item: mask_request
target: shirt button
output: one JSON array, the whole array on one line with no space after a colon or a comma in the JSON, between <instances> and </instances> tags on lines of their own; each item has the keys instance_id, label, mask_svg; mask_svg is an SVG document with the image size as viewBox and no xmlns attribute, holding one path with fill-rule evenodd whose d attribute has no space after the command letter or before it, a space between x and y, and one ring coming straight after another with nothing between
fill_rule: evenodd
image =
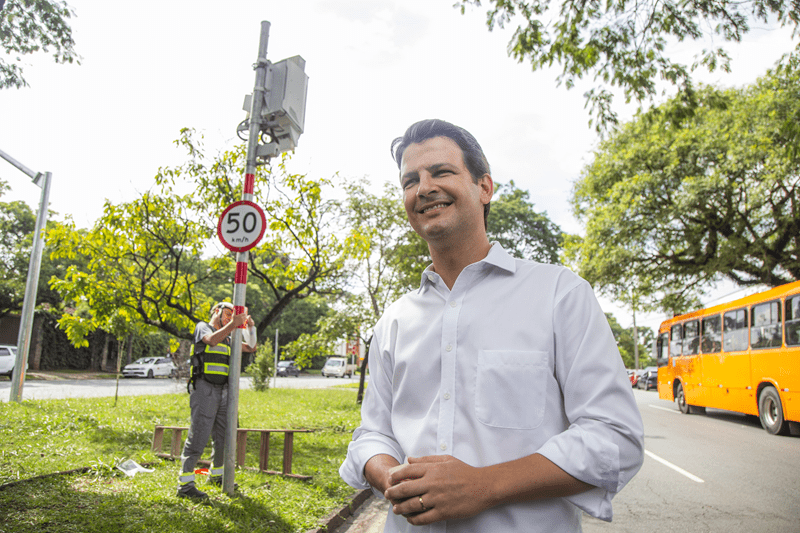
<instances>
[{"instance_id":1,"label":"shirt button","mask_svg":"<svg viewBox=\"0 0 800 533\"><path fill-rule=\"evenodd\" d=\"M434 276L432 274L428 274L427 276L429 280L429 281L433 281L434 280Z\"/></svg>"},{"instance_id":2,"label":"shirt button","mask_svg":"<svg viewBox=\"0 0 800 533\"><path fill-rule=\"evenodd\" d=\"M446 351L448 352L452 351L452 345L450 344L449 343L446 347Z\"/></svg>"},{"instance_id":3,"label":"shirt button","mask_svg":"<svg viewBox=\"0 0 800 533\"><path fill-rule=\"evenodd\" d=\"M451 301L450 304L451 307L454 308L457 306L457 302L455 301Z\"/></svg>"},{"instance_id":4,"label":"shirt button","mask_svg":"<svg viewBox=\"0 0 800 533\"><path fill-rule=\"evenodd\" d=\"M444 393L444 396L443 396L445 400L449 400L451 396L449 392Z\"/></svg>"},{"instance_id":5,"label":"shirt button","mask_svg":"<svg viewBox=\"0 0 800 533\"><path fill-rule=\"evenodd\" d=\"M443 451L447 450L447 444L443 442L442 444L441 442L440 449Z\"/></svg>"}]
</instances>

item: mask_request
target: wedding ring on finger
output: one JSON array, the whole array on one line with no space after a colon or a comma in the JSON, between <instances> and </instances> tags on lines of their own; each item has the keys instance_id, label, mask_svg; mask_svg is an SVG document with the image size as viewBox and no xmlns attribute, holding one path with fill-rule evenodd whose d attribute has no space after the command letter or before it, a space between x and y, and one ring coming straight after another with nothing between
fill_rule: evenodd
<instances>
[{"instance_id":1,"label":"wedding ring on finger","mask_svg":"<svg viewBox=\"0 0 800 533\"><path fill-rule=\"evenodd\" d=\"M428 510L423 501L422 496L419 496L418 498L422 508L421 512L424 512Z\"/></svg>"}]
</instances>

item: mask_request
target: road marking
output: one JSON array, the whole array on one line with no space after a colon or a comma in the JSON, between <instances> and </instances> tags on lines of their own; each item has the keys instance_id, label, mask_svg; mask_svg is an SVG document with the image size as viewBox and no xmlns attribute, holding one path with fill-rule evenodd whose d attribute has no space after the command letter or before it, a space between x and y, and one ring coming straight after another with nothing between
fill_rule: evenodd
<instances>
[{"instance_id":1,"label":"road marking","mask_svg":"<svg viewBox=\"0 0 800 533\"><path fill-rule=\"evenodd\" d=\"M657 406L652 404L648 404L650 407L662 410L673 413L678 413L680 412L674 409Z\"/></svg>"},{"instance_id":2,"label":"road marking","mask_svg":"<svg viewBox=\"0 0 800 533\"><path fill-rule=\"evenodd\" d=\"M657 461L694 481L700 483L704 483L704 480L665 460L652 453L647 450L644 450L645 454Z\"/></svg>"}]
</instances>

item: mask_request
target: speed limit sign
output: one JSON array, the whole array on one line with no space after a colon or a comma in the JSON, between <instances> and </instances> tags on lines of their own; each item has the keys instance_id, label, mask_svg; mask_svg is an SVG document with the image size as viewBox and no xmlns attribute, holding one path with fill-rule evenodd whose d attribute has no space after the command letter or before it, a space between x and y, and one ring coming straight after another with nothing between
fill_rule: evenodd
<instances>
[{"instance_id":1,"label":"speed limit sign","mask_svg":"<svg viewBox=\"0 0 800 533\"><path fill-rule=\"evenodd\" d=\"M229 205L220 217L218 225L218 236L223 245L230 250L236 252L243 252L255 247L262 238L266 228L266 219L263 210L255 203L242 200Z\"/></svg>"}]
</instances>

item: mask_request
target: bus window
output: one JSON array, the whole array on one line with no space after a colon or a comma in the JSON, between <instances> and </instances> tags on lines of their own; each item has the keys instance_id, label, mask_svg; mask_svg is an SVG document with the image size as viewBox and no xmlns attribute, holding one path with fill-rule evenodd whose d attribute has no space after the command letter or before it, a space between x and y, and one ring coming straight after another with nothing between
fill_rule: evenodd
<instances>
[{"instance_id":1,"label":"bus window","mask_svg":"<svg viewBox=\"0 0 800 533\"><path fill-rule=\"evenodd\" d=\"M672 326L671 331L671 335L670 352L673 357L682 355L681 349L683 333L682 325L678 324Z\"/></svg>"},{"instance_id":2,"label":"bus window","mask_svg":"<svg viewBox=\"0 0 800 533\"><path fill-rule=\"evenodd\" d=\"M703 353L717 353L721 351L721 341L722 337L721 333L721 319L720 315L709 317L705 317L702 322L702 336L701 347Z\"/></svg>"},{"instance_id":3,"label":"bus window","mask_svg":"<svg viewBox=\"0 0 800 533\"><path fill-rule=\"evenodd\" d=\"M740 310L730 311L723 314L723 339L724 351L729 352L746 350L748 343L747 316L745 309L738 309Z\"/></svg>"},{"instance_id":4,"label":"bus window","mask_svg":"<svg viewBox=\"0 0 800 533\"><path fill-rule=\"evenodd\" d=\"M799 295L786 299L785 310L785 333L787 346L796 346L800 345L800 295Z\"/></svg>"},{"instance_id":5,"label":"bus window","mask_svg":"<svg viewBox=\"0 0 800 533\"><path fill-rule=\"evenodd\" d=\"M772 347L780 347L782 343L781 334L781 327L780 306L778 301L774 301L756 305L751 308L751 348L756 349Z\"/></svg>"},{"instance_id":6,"label":"bus window","mask_svg":"<svg viewBox=\"0 0 800 533\"><path fill-rule=\"evenodd\" d=\"M693 355L699 352L699 320L692 320L684 324L683 355Z\"/></svg>"}]
</instances>

